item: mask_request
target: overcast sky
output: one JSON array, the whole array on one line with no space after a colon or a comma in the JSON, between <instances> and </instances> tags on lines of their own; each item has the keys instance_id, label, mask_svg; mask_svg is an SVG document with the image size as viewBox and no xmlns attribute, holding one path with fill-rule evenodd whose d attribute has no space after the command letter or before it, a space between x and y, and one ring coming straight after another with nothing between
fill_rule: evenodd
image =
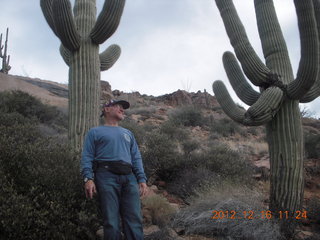
<instances>
[{"instance_id":1,"label":"overcast sky","mask_svg":"<svg viewBox=\"0 0 320 240\"><path fill-rule=\"evenodd\" d=\"M228 82L222 63L222 55L224 51L233 51L214 0L127 0L120 24L113 36L100 46L100 52L112 44L116 43L121 47L122 51L120 58L112 68L107 71L101 73L101 79L109 82L113 90L118 89L126 92L137 91L141 93L156 96L173 92L180 89L194 92L205 89L213 95L212 84L217 79L223 80L237 103L244 106L242 102L236 98ZM1 11L0 16L0 32L4 33L9 26L9 41L8 52L11 56L10 64L12 68L10 74L44 79L62 83L68 83L68 69L61 57L59 51L60 42L46 23L41 10L39 0L0 0ZM274 0L280 23L287 43L292 64L295 74L299 63L300 55L300 44L295 11L292 0ZM251 43L263 60L260 42L257 30L253 4L254 0L233 0L245 27ZM309 109L320 117L320 99L308 105ZM103 4L104 0L97 0L97 14L99 14Z\"/></svg>"}]
</instances>

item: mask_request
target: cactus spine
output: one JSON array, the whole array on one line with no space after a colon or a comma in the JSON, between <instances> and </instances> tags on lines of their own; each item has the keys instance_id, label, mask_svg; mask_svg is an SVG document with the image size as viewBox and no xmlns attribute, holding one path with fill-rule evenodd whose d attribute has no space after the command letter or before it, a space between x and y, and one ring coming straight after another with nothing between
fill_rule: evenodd
<instances>
[{"instance_id":1,"label":"cactus spine","mask_svg":"<svg viewBox=\"0 0 320 240\"><path fill-rule=\"evenodd\" d=\"M2 59L2 69L0 71L6 74L8 74L8 73L11 68L10 64L9 66L10 59L10 55L7 55L7 50L8 34L9 30L7 27L6 32L6 38L4 46L2 44L2 33L0 36L0 56ZM2 54L2 50L4 50L3 52Z\"/></svg>"},{"instance_id":2,"label":"cactus spine","mask_svg":"<svg viewBox=\"0 0 320 240\"><path fill-rule=\"evenodd\" d=\"M71 4L69 0L40 0L40 4L45 18L54 33L61 40L60 53L64 61L69 67L69 137L72 148L80 150L83 142L83 138L85 134L90 127L98 125L99 120L100 102L100 71L104 71L110 68L118 59L121 51L119 46L112 45L99 55L99 45L109 38L117 30L126 0L106 0L102 10L96 20L96 0L75 0L75 4L73 14L71 8Z\"/></svg>"},{"instance_id":3,"label":"cactus spine","mask_svg":"<svg viewBox=\"0 0 320 240\"><path fill-rule=\"evenodd\" d=\"M238 108L231 98L222 81L214 81L213 90L218 101L227 115L236 121L245 125L266 125L269 148L271 171L270 209L276 217L279 211L288 211L291 215L289 219L281 220L283 232L290 237L293 233L295 225L292 216L302 207L304 183L303 170L303 159L304 149L301 118L298 105L299 101L308 102L320 96L320 82L318 74L319 68L319 44L318 31L320 27L320 0L294 0L295 4L301 41L301 57L296 79L294 77L286 46L276 14L272 0L254 0L258 28L264 54L265 64L261 61L253 49L248 39L244 28L238 16L232 0L216 0L216 4L219 10L232 46L233 46L236 56L229 52L224 53L223 58L224 67L230 82L239 98L251 107L246 111ZM246 77L255 85L260 87L260 92L255 91L247 81ZM240 67L235 57L242 63Z\"/></svg>"}]
</instances>

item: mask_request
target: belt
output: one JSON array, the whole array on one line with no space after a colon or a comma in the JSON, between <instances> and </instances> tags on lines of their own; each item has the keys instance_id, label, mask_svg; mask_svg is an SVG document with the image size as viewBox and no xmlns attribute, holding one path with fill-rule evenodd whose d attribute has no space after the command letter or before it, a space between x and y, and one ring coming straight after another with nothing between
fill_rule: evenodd
<instances>
[{"instance_id":1,"label":"belt","mask_svg":"<svg viewBox=\"0 0 320 240\"><path fill-rule=\"evenodd\" d=\"M94 161L94 171L99 168L104 168L111 172L115 174L122 175L127 175L132 173L132 168L131 164L128 163L121 160L119 161Z\"/></svg>"}]
</instances>

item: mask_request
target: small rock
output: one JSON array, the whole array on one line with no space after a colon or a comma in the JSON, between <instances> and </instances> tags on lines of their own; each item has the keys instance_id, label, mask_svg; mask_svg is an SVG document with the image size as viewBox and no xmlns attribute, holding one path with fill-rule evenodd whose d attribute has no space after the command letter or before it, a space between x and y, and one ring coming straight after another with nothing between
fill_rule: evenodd
<instances>
[{"instance_id":1,"label":"small rock","mask_svg":"<svg viewBox=\"0 0 320 240\"><path fill-rule=\"evenodd\" d=\"M177 211L180 209L179 204L175 203L169 203L171 207L173 207L174 210Z\"/></svg>"},{"instance_id":2,"label":"small rock","mask_svg":"<svg viewBox=\"0 0 320 240\"><path fill-rule=\"evenodd\" d=\"M103 240L104 236L104 231L102 226L97 230L96 235L97 239L99 240Z\"/></svg>"},{"instance_id":3,"label":"small rock","mask_svg":"<svg viewBox=\"0 0 320 240\"><path fill-rule=\"evenodd\" d=\"M156 181L155 184L159 187L165 187L166 186L166 182L164 181Z\"/></svg>"},{"instance_id":4,"label":"small rock","mask_svg":"<svg viewBox=\"0 0 320 240\"><path fill-rule=\"evenodd\" d=\"M152 225L147 227L146 226L143 230L145 236L150 235L153 233L160 231L160 228L156 225Z\"/></svg>"},{"instance_id":5,"label":"small rock","mask_svg":"<svg viewBox=\"0 0 320 240\"><path fill-rule=\"evenodd\" d=\"M308 239L313 236L313 233L308 231L303 231L299 232L296 236L296 239L303 240Z\"/></svg>"}]
</instances>

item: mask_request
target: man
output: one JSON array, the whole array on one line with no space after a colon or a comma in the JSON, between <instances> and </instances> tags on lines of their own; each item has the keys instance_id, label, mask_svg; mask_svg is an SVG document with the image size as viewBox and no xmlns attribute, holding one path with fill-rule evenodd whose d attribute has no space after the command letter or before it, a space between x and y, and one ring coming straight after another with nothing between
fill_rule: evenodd
<instances>
[{"instance_id":1,"label":"man","mask_svg":"<svg viewBox=\"0 0 320 240\"><path fill-rule=\"evenodd\" d=\"M142 240L143 236L142 221L140 205L140 196L144 196L147 191L146 178L140 153L135 139L132 133L128 130L119 126L118 123L124 119L124 109L128 109L130 105L127 101L121 100L112 100L104 105L102 115L105 121L104 125L92 128L87 134L84 144L81 162L81 169L85 184L85 189L86 197L91 199L96 192L98 192L100 206L103 218L104 236L104 240L117 240L121 239L120 222L120 215L122 220L122 225L124 234L127 240Z\"/></svg>"}]
</instances>

